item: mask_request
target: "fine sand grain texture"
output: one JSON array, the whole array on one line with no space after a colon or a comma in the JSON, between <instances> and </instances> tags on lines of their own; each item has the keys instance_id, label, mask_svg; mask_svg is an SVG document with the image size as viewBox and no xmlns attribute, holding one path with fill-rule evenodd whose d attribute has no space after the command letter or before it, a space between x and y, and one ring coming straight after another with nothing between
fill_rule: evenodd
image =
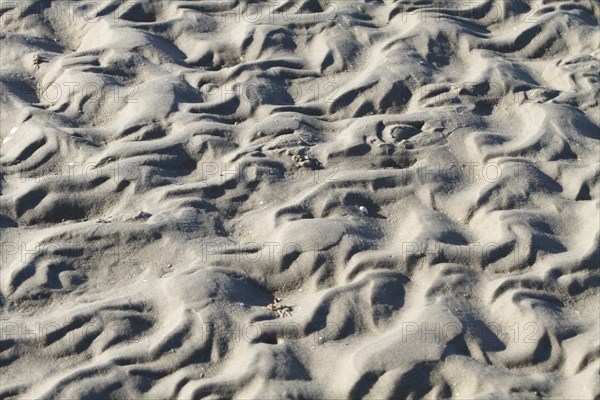
<instances>
[{"instance_id":1,"label":"fine sand grain texture","mask_svg":"<svg viewBox=\"0 0 600 400\"><path fill-rule=\"evenodd\" d=\"M600 249L600 73L600 7L596 1L511 0L219 1L192 0L0 1L0 242L0 398L47 399L600 399Z\"/></svg>"}]
</instances>

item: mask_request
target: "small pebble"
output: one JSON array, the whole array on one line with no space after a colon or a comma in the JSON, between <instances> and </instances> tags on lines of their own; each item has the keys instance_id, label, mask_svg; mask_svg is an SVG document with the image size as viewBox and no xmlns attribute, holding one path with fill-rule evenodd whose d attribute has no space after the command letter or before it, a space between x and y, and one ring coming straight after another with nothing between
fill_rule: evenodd
<instances>
[{"instance_id":1,"label":"small pebble","mask_svg":"<svg viewBox=\"0 0 600 400\"><path fill-rule=\"evenodd\" d=\"M12 139L9 137L7 137L3 139L2 142L2 143L6 143L10 141Z\"/></svg>"},{"instance_id":2,"label":"small pebble","mask_svg":"<svg viewBox=\"0 0 600 400\"><path fill-rule=\"evenodd\" d=\"M17 132L18 130L18 128L17 127L13 127L10 131L10 133L11 135Z\"/></svg>"},{"instance_id":3,"label":"small pebble","mask_svg":"<svg viewBox=\"0 0 600 400\"><path fill-rule=\"evenodd\" d=\"M143 211L139 211L134 217L134 219L147 219L152 216L151 214Z\"/></svg>"},{"instance_id":4,"label":"small pebble","mask_svg":"<svg viewBox=\"0 0 600 400\"><path fill-rule=\"evenodd\" d=\"M367 208L363 206L360 206L359 209L363 214L368 215L369 212Z\"/></svg>"}]
</instances>

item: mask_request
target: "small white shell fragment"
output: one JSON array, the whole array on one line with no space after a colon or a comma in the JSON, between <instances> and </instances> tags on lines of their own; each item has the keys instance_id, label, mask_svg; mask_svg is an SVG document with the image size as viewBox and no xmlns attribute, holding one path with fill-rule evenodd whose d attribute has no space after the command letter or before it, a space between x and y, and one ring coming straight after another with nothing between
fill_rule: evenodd
<instances>
[{"instance_id":1,"label":"small white shell fragment","mask_svg":"<svg viewBox=\"0 0 600 400\"><path fill-rule=\"evenodd\" d=\"M368 210L365 206L360 206L359 209L363 214L368 215L369 211Z\"/></svg>"},{"instance_id":2,"label":"small white shell fragment","mask_svg":"<svg viewBox=\"0 0 600 400\"><path fill-rule=\"evenodd\" d=\"M18 128L17 127L13 127L12 129L11 127L10 133L11 135L17 132L18 130Z\"/></svg>"},{"instance_id":3,"label":"small white shell fragment","mask_svg":"<svg viewBox=\"0 0 600 400\"><path fill-rule=\"evenodd\" d=\"M3 139L2 142L2 143L6 143L10 141L12 139L9 137L7 137Z\"/></svg>"}]
</instances>

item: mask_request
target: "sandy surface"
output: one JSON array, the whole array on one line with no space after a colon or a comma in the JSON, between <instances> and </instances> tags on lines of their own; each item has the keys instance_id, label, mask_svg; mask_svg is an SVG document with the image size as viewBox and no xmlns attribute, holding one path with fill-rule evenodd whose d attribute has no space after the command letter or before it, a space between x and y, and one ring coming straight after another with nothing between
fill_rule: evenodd
<instances>
[{"instance_id":1,"label":"sandy surface","mask_svg":"<svg viewBox=\"0 0 600 400\"><path fill-rule=\"evenodd\" d=\"M593 1L482 0L468 1L160 1L1 1L0 223L1 241L0 300L0 398L356 399L361 398L600 399L599 258L599 116L600 7Z\"/></svg>"}]
</instances>

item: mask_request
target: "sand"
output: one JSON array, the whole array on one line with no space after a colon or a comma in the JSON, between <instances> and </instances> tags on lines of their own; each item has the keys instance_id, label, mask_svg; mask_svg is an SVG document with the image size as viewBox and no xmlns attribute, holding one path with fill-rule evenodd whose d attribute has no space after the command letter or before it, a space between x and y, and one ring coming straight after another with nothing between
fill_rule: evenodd
<instances>
[{"instance_id":1,"label":"sand","mask_svg":"<svg viewBox=\"0 0 600 400\"><path fill-rule=\"evenodd\" d=\"M2 0L0 4L0 143L0 398L87 399L439 399L600 399L600 345L599 315L600 81L600 6L593 0L355 1L52 1Z\"/></svg>"}]
</instances>

